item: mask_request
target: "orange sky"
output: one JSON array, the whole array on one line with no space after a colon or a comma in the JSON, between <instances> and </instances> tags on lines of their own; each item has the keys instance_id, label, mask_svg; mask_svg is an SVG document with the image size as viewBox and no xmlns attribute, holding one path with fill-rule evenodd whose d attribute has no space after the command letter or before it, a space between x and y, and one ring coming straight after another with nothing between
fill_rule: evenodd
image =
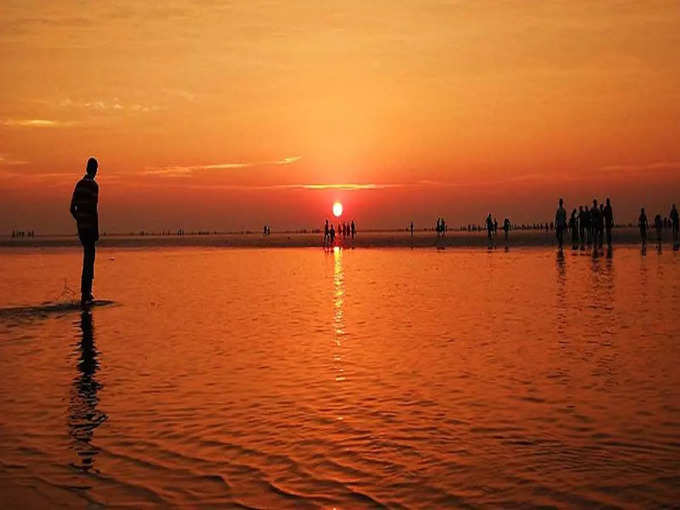
<instances>
[{"instance_id":1,"label":"orange sky","mask_svg":"<svg viewBox=\"0 0 680 510\"><path fill-rule=\"evenodd\" d=\"M71 191L90 154L101 159L101 218L103 230L260 228L265 221L276 228L317 227L335 199L343 201L347 216L368 227L401 227L413 218L418 226L430 225L436 216L445 216L451 225L481 221L488 211L520 221L551 218L558 195L565 196L568 208L610 194L620 221L631 221L640 205L665 214L680 192L680 8L677 1L506 0L420 0L266 1L170 0L155 4L133 1L108 2L3 0L0 14L0 231L34 228L40 232L71 232L74 228L67 209Z\"/></svg>"}]
</instances>

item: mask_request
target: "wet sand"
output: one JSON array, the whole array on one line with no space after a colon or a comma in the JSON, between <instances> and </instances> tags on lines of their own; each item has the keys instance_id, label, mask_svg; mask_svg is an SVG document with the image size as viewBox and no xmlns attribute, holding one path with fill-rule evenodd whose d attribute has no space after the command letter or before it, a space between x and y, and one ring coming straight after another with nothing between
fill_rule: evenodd
<instances>
[{"instance_id":1,"label":"wet sand","mask_svg":"<svg viewBox=\"0 0 680 510\"><path fill-rule=\"evenodd\" d=\"M322 246L322 233L275 233L265 237L261 233L243 234L238 233L202 235L188 234L182 236L170 235L103 235L98 245L102 247L223 247L256 248L316 247ZM431 231L419 231L412 237L406 231L371 231L359 233L355 239L336 237L335 245L343 247L368 248L412 247L417 248L442 247L489 247L486 232L468 232L452 231L442 238L437 238L436 233ZM39 236L34 238L12 239L6 236L0 238L0 247L59 247L78 246L79 242L75 234L71 236ZM551 231L519 230L510 232L509 246L557 246L555 233ZM615 244L639 244L639 231L635 228L622 227L614 230L613 239ZM505 246L504 234L500 231L496 241L498 249ZM655 244L655 234L649 233L649 246ZM565 237L565 248L570 248L570 235ZM665 232L665 242L669 244L671 237L670 232Z\"/></svg>"}]
</instances>

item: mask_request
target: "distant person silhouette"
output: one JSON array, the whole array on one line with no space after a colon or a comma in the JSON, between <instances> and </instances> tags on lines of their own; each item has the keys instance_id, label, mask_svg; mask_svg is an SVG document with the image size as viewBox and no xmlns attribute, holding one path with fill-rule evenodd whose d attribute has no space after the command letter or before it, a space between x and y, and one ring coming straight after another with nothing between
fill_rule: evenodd
<instances>
[{"instance_id":1,"label":"distant person silhouette","mask_svg":"<svg viewBox=\"0 0 680 510\"><path fill-rule=\"evenodd\" d=\"M579 233L578 228L578 220L577 211L574 207L571 216L569 220L569 229L571 230L572 240L572 249L575 250L578 248Z\"/></svg>"},{"instance_id":2,"label":"distant person silhouette","mask_svg":"<svg viewBox=\"0 0 680 510\"><path fill-rule=\"evenodd\" d=\"M560 252L563 248L563 244L564 232L567 227L567 215L566 210L563 205L563 200L561 197L559 200L559 205L555 217L555 224L556 234Z\"/></svg>"},{"instance_id":3,"label":"distant person silhouette","mask_svg":"<svg viewBox=\"0 0 680 510\"><path fill-rule=\"evenodd\" d=\"M584 208L584 226L586 233L586 247L590 248L592 241L592 227L591 229L592 221L592 217L590 209L587 205Z\"/></svg>"},{"instance_id":4,"label":"distant person silhouette","mask_svg":"<svg viewBox=\"0 0 680 510\"><path fill-rule=\"evenodd\" d=\"M510 228L511 226L509 218L505 218L503 224L504 237L506 246L507 248L509 241L509 234Z\"/></svg>"},{"instance_id":5,"label":"distant person silhouette","mask_svg":"<svg viewBox=\"0 0 680 510\"><path fill-rule=\"evenodd\" d=\"M600 204L599 208L598 225L598 236L599 248L602 249L604 240L605 223L604 214L604 204Z\"/></svg>"},{"instance_id":6,"label":"distant person silhouette","mask_svg":"<svg viewBox=\"0 0 680 510\"><path fill-rule=\"evenodd\" d=\"M329 238L330 233L329 224L328 220L326 218L324 229L324 238L323 242L324 246L328 244Z\"/></svg>"},{"instance_id":7,"label":"distant person silhouette","mask_svg":"<svg viewBox=\"0 0 680 510\"><path fill-rule=\"evenodd\" d=\"M677 209L675 204L673 204L669 215L672 227L672 231L674 248L678 249L679 240L680 216Z\"/></svg>"},{"instance_id":8,"label":"distant person silhouette","mask_svg":"<svg viewBox=\"0 0 680 510\"><path fill-rule=\"evenodd\" d=\"M579 226L580 248L582 250L584 250L586 241L585 236L585 230L586 232L585 226L586 222L585 218L585 214L583 206L579 206L578 221Z\"/></svg>"},{"instance_id":9,"label":"distant person silhouette","mask_svg":"<svg viewBox=\"0 0 680 510\"><path fill-rule=\"evenodd\" d=\"M647 238L648 220L644 208L641 208L641 213L638 220L638 227L639 225L641 239L643 246L647 244Z\"/></svg>"},{"instance_id":10,"label":"distant person silhouette","mask_svg":"<svg viewBox=\"0 0 680 510\"><path fill-rule=\"evenodd\" d=\"M354 220L352 220L351 223L351 235L352 239L354 239L356 235L356 225Z\"/></svg>"},{"instance_id":11,"label":"distant person silhouette","mask_svg":"<svg viewBox=\"0 0 680 510\"><path fill-rule=\"evenodd\" d=\"M590 212L590 225L592 234L591 235L593 249L597 250L599 243L598 237L601 215L596 198L593 201L593 206Z\"/></svg>"},{"instance_id":12,"label":"distant person silhouette","mask_svg":"<svg viewBox=\"0 0 680 510\"><path fill-rule=\"evenodd\" d=\"M487 232L489 247L493 246L493 230L494 228L493 221L491 213L489 213L486 219L486 224Z\"/></svg>"},{"instance_id":13,"label":"distant person silhouette","mask_svg":"<svg viewBox=\"0 0 680 510\"><path fill-rule=\"evenodd\" d=\"M655 217L654 224L657 236L657 242L660 246L662 242L663 234L663 221L660 214L657 214Z\"/></svg>"},{"instance_id":14,"label":"distant person silhouette","mask_svg":"<svg viewBox=\"0 0 680 510\"><path fill-rule=\"evenodd\" d=\"M410 226L410 232L412 238L414 235L414 225L413 221L411 221Z\"/></svg>"},{"instance_id":15,"label":"distant person silhouette","mask_svg":"<svg viewBox=\"0 0 680 510\"><path fill-rule=\"evenodd\" d=\"M94 277L95 245L99 238L98 211L98 201L99 189L95 179L98 168L98 161L92 157L87 160L86 174L75 186L70 206L70 212L76 221L79 239L83 247L83 264L81 280L81 304L85 306L93 303L92 284Z\"/></svg>"},{"instance_id":16,"label":"distant person silhouette","mask_svg":"<svg viewBox=\"0 0 680 510\"><path fill-rule=\"evenodd\" d=\"M330 244L332 245L334 243L335 239L336 232L334 227L332 224L330 228L330 234L329 232L330 238Z\"/></svg>"},{"instance_id":17,"label":"distant person silhouette","mask_svg":"<svg viewBox=\"0 0 680 510\"><path fill-rule=\"evenodd\" d=\"M612 235L611 235L614 224L613 210L611 205L610 198L606 198L606 204L603 214L607 240L607 244L611 249L612 243Z\"/></svg>"}]
</instances>

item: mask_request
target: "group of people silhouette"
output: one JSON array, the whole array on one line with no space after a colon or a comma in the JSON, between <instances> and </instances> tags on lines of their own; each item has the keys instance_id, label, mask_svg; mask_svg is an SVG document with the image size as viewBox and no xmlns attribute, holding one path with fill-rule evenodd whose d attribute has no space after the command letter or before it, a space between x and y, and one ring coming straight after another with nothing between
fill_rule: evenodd
<instances>
[{"instance_id":1,"label":"group of people silhouette","mask_svg":"<svg viewBox=\"0 0 680 510\"><path fill-rule=\"evenodd\" d=\"M669 226L672 228L672 235L673 249L676 250L680 249L679 233L680 225L680 216L675 204L673 204L668 218L662 218L661 214L656 214L654 221L654 227L656 231L658 248L660 249L663 242L663 230ZM648 219L644 208L642 208L638 221L638 225L640 232L641 240L643 247L647 245L647 233L649 226Z\"/></svg>"},{"instance_id":2,"label":"group of people silhouette","mask_svg":"<svg viewBox=\"0 0 680 510\"><path fill-rule=\"evenodd\" d=\"M593 251L598 251L603 248L605 236L608 248L612 247L612 230L614 226L614 219L613 210L610 199L606 198L606 204L598 203L598 199L593 199L592 206L583 205L573 209L569 219L567 219L567 212L564 206L564 200L560 197L558 208L555 215L555 229L559 250L563 249L565 234L571 230L572 249L584 249L592 247Z\"/></svg>"},{"instance_id":3,"label":"group of people silhouette","mask_svg":"<svg viewBox=\"0 0 680 510\"><path fill-rule=\"evenodd\" d=\"M353 240L357 233L356 225L354 220L348 223L346 222L339 223L336 230L336 227L326 219L324 227L323 247L329 247L335 245L336 236L345 238L349 237Z\"/></svg>"},{"instance_id":4,"label":"group of people silhouette","mask_svg":"<svg viewBox=\"0 0 680 510\"><path fill-rule=\"evenodd\" d=\"M583 250L592 248L594 253L603 249L605 239L609 250L612 246L612 230L615 226L613 210L610 198L606 198L605 203L598 204L598 200L593 198L592 207L585 205L574 208L568 220L563 198L560 198L558 208L555 215L555 229L559 250L563 249L565 233L571 232L572 249L579 249ZM657 235L657 242L660 248L663 238L663 230L669 225L672 229L674 250L679 248L678 234L680 223L680 217L674 203L669 214L670 220L664 220L659 213L655 216L654 225ZM644 248L647 243L647 234L649 227L649 222L644 208L641 208L638 224L641 242Z\"/></svg>"}]
</instances>

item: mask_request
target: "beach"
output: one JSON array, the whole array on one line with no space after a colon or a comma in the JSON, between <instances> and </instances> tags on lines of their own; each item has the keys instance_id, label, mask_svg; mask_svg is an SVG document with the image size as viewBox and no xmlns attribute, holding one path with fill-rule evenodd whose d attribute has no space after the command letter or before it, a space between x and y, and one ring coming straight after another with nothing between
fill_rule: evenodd
<instances>
[{"instance_id":1,"label":"beach","mask_svg":"<svg viewBox=\"0 0 680 510\"><path fill-rule=\"evenodd\" d=\"M568 506L673 506L678 500L680 409L677 398L680 326L680 257L668 247L642 255L638 246L616 246L610 257L537 246L491 251L476 246L453 249L317 249L103 246L97 253L94 295L114 302L83 313L67 304L77 297L81 252L76 247L3 248L0 287L0 479L8 508L26 507L11 495L41 507L54 500L65 506L331 508L400 508Z\"/></svg>"},{"instance_id":2,"label":"beach","mask_svg":"<svg viewBox=\"0 0 680 510\"><path fill-rule=\"evenodd\" d=\"M323 243L323 233L275 232L265 237L262 233L240 233L227 233L171 235L145 234L118 234L102 235L98 245L103 248L146 247L214 247L261 248L321 247ZM334 246L349 248L401 248L405 247L422 248L488 247L489 242L486 231L476 231L472 232L453 230L448 231L445 236L439 237L435 231L416 231L412 237L408 231L360 231L353 240L350 236L337 236ZM70 247L81 246L75 233L70 235L26 237L15 240L8 236L0 237L0 248ZM509 233L509 247L540 247L557 246L555 231L537 230L514 230ZM640 237L638 228L622 227L613 230L613 240L615 244L639 244ZM495 239L497 247L505 247L504 233L500 230ZM650 231L648 235L650 246L654 244L655 235ZM568 232L565 236L565 247L569 247L571 238ZM671 233L667 230L664 235L667 244L671 238Z\"/></svg>"}]
</instances>

